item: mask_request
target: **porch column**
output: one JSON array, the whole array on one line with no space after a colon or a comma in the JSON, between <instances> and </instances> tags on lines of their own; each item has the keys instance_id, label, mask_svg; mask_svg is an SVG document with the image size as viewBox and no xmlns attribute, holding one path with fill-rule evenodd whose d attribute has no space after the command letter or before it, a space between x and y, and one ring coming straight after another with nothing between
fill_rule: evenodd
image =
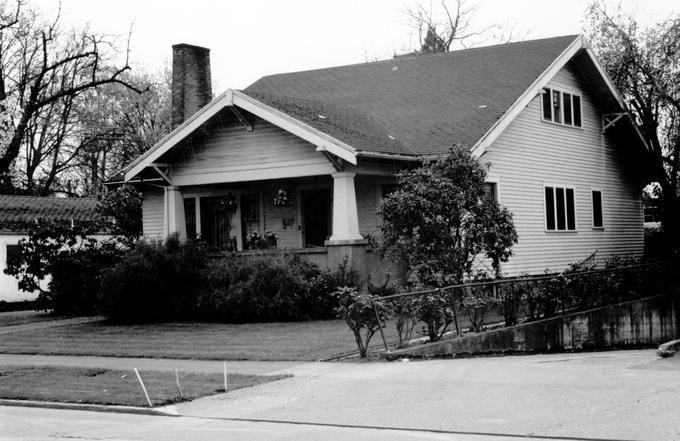
<instances>
[{"instance_id":1,"label":"porch column","mask_svg":"<svg viewBox=\"0 0 680 441\"><path fill-rule=\"evenodd\" d=\"M181 242L187 239L183 197L181 190L177 187L173 186L169 186L165 188L166 204L166 214L167 234L170 235L178 232Z\"/></svg>"},{"instance_id":2,"label":"porch column","mask_svg":"<svg viewBox=\"0 0 680 441\"><path fill-rule=\"evenodd\" d=\"M358 214L354 182L355 173L340 172L332 174L333 180L333 209L332 234L329 239L330 242L343 241L361 240L362 236L359 232Z\"/></svg>"}]
</instances>

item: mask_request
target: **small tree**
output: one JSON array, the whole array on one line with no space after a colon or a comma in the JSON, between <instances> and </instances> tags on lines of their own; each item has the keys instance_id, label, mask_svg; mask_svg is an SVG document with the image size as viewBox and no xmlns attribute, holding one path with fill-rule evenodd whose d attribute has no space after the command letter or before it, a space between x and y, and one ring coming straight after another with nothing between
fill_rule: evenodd
<instances>
[{"instance_id":1,"label":"small tree","mask_svg":"<svg viewBox=\"0 0 680 441\"><path fill-rule=\"evenodd\" d=\"M370 294L359 292L355 288L343 287L333 294L338 298L338 306L336 310L337 317L344 319L347 324L354 335L357 347L362 358L366 357L370 341L374 334L382 327L382 323L389 318L389 311L385 303L378 298L373 298ZM379 317L376 317L376 309Z\"/></svg>"},{"instance_id":2,"label":"small tree","mask_svg":"<svg viewBox=\"0 0 680 441\"><path fill-rule=\"evenodd\" d=\"M400 172L397 176L399 189L384 199L382 206L383 223L380 250L390 259L402 265L407 269L407 282L416 282L428 287L441 287L462 282L466 274L470 273L475 256L484 255L491 260L496 272L500 272L500 263L509 260L513 244L518 241L510 212L485 196L485 171L466 148L454 147L446 157L424 163L417 168Z\"/></svg>"}]
</instances>

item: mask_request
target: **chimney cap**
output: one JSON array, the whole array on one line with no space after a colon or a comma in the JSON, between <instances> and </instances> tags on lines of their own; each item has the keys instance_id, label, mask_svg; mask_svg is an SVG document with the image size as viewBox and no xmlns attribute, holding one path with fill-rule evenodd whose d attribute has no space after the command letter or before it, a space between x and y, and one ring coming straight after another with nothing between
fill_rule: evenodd
<instances>
[{"instance_id":1,"label":"chimney cap","mask_svg":"<svg viewBox=\"0 0 680 441\"><path fill-rule=\"evenodd\" d=\"M173 49L180 48L184 48L182 47L193 49L198 49L210 52L210 49L205 47L184 43L173 44L172 47Z\"/></svg>"}]
</instances>

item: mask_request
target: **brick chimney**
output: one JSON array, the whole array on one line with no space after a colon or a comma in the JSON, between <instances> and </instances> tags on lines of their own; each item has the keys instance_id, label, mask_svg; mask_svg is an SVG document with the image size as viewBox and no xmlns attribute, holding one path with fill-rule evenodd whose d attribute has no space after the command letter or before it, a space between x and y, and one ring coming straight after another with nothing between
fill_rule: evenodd
<instances>
[{"instance_id":1,"label":"brick chimney","mask_svg":"<svg viewBox=\"0 0 680 441\"><path fill-rule=\"evenodd\" d=\"M173 52L172 79L172 125L173 129L181 124L209 102L212 98L211 76L210 69L210 49L187 44L177 44L172 46Z\"/></svg>"}]
</instances>

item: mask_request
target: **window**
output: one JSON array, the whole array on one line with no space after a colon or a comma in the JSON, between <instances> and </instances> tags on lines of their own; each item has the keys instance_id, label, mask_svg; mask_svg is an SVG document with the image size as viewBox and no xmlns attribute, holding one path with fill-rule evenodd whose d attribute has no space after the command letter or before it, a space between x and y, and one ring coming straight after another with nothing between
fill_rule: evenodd
<instances>
[{"instance_id":1,"label":"window","mask_svg":"<svg viewBox=\"0 0 680 441\"><path fill-rule=\"evenodd\" d=\"M184 206L185 220L187 239L195 239L197 235L196 226L196 198L184 198Z\"/></svg>"},{"instance_id":2,"label":"window","mask_svg":"<svg viewBox=\"0 0 680 441\"><path fill-rule=\"evenodd\" d=\"M542 100L542 114L544 120L553 122L569 126L581 127L581 99L579 95L572 94L549 88L544 88Z\"/></svg>"},{"instance_id":3,"label":"window","mask_svg":"<svg viewBox=\"0 0 680 441\"><path fill-rule=\"evenodd\" d=\"M603 228L603 216L602 193L600 190L592 190L592 206L593 224L593 228Z\"/></svg>"},{"instance_id":4,"label":"window","mask_svg":"<svg viewBox=\"0 0 680 441\"><path fill-rule=\"evenodd\" d=\"M244 249L248 247L247 236L253 232L258 232L263 233L260 229L260 219L259 210L260 212L259 194L255 193L245 194L241 196L241 202L242 242L244 245Z\"/></svg>"},{"instance_id":5,"label":"window","mask_svg":"<svg viewBox=\"0 0 680 441\"><path fill-rule=\"evenodd\" d=\"M497 202L498 201L497 192L497 184L492 182L485 182L484 185L484 199L487 201L493 201Z\"/></svg>"},{"instance_id":6,"label":"window","mask_svg":"<svg viewBox=\"0 0 680 441\"><path fill-rule=\"evenodd\" d=\"M18 254L19 250L19 245L10 244L6 244L6 263L8 262Z\"/></svg>"},{"instance_id":7,"label":"window","mask_svg":"<svg viewBox=\"0 0 680 441\"><path fill-rule=\"evenodd\" d=\"M550 231L576 231L574 188L547 186L544 189L545 201L546 229Z\"/></svg>"}]
</instances>

